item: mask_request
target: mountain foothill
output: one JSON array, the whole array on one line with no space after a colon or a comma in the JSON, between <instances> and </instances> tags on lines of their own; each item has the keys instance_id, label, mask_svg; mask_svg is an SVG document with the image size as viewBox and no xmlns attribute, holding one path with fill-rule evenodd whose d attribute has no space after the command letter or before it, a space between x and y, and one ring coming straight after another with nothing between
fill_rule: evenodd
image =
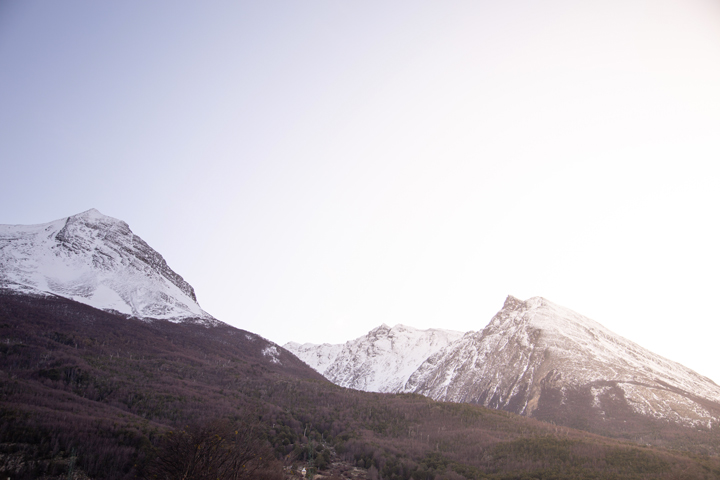
<instances>
[{"instance_id":1,"label":"mountain foothill","mask_svg":"<svg viewBox=\"0 0 720 480\"><path fill-rule=\"evenodd\" d=\"M363 336L340 345L287 344L283 346L215 318L199 306L194 288L124 222L92 210L41 225L0 225L0 478L147 479L281 479L309 477L333 479L720 479L720 388L705 377L618 336L592 320L538 297L523 301L510 296L485 329L469 332L382 325Z\"/></svg>"}]
</instances>

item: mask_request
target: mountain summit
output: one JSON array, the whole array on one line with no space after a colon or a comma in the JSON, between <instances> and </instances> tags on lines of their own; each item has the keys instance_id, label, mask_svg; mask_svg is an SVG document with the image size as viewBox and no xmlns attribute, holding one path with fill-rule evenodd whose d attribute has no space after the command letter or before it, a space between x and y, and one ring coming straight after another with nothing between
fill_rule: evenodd
<instances>
[{"instance_id":1,"label":"mountain summit","mask_svg":"<svg viewBox=\"0 0 720 480\"><path fill-rule=\"evenodd\" d=\"M39 225L0 225L0 288L31 294L62 296L101 309L140 318L179 320L192 318L206 320L215 320L198 305L193 287L169 267L161 255L131 231L127 223L102 214L94 208L76 215Z\"/></svg>"},{"instance_id":2,"label":"mountain summit","mask_svg":"<svg viewBox=\"0 0 720 480\"><path fill-rule=\"evenodd\" d=\"M437 399L459 402L470 402L545 419L568 418L573 416L592 417L601 422L609 422L614 415L618 419L632 413L688 425L709 426L720 421L720 388L710 380L683 366L662 357L610 331L595 321L538 297L523 302L509 295L503 307L483 330L468 334L429 359L408 380L407 389Z\"/></svg>"}]
</instances>

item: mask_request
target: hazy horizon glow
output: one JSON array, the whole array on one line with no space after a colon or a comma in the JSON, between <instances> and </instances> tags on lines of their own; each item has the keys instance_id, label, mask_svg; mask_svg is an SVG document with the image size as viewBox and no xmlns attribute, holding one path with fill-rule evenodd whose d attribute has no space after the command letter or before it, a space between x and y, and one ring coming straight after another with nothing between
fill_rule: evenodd
<instances>
[{"instance_id":1,"label":"hazy horizon glow","mask_svg":"<svg viewBox=\"0 0 720 480\"><path fill-rule=\"evenodd\" d=\"M49 3L30 0L0 4L0 160L4 188L0 189L0 224L43 223L92 208L125 221L195 288L201 307L219 319L282 344L288 341L342 343L384 323L469 331L484 328L508 294L524 299L540 296L581 313L649 349L720 381L714 346L720 332L714 300L720 288L718 209L720 202L720 5L709 0L550 1L334 2L108 2L72 1Z\"/></svg>"}]
</instances>

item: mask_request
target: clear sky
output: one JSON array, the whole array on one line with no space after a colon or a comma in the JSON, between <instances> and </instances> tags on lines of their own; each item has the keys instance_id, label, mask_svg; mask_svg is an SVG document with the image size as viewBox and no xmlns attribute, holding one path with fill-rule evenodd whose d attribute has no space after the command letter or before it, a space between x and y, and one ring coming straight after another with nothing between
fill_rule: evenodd
<instances>
[{"instance_id":1,"label":"clear sky","mask_svg":"<svg viewBox=\"0 0 720 480\"><path fill-rule=\"evenodd\" d=\"M539 295L596 320L616 332L720 382L718 293L720 286L720 3L710 0L306 1L22 1L0 1L0 224L39 224L93 208L125 221L195 287L200 305L215 317L283 344L288 341L342 343L384 323L468 331L484 328L509 293L522 299Z\"/></svg>"}]
</instances>

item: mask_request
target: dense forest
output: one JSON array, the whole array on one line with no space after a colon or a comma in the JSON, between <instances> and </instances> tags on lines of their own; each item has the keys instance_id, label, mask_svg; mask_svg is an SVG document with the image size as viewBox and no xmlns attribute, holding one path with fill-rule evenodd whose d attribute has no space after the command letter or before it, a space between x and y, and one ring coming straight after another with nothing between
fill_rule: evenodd
<instances>
[{"instance_id":1,"label":"dense forest","mask_svg":"<svg viewBox=\"0 0 720 480\"><path fill-rule=\"evenodd\" d=\"M62 298L20 296L6 292L0 294L0 477L16 479L45 478L189 478L237 478L280 479L299 475L301 467L315 477L407 480L454 479L720 479L717 437L714 432L675 428L669 425L649 425L644 433L611 438L472 405L441 403L416 395L373 394L345 389L331 384L285 350L252 333L222 324L215 326L192 322L142 321L105 312Z\"/></svg>"}]
</instances>

